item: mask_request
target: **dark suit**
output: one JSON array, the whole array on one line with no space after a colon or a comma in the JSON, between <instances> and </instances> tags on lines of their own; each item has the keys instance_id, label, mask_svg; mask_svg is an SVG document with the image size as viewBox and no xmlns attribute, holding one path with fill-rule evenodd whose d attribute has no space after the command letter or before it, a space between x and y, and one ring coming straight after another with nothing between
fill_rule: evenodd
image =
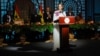
<instances>
[{"instance_id":1,"label":"dark suit","mask_svg":"<svg viewBox=\"0 0 100 56\"><path fill-rule=\"evenodd\" d=\"M66 12L66 16L74 16L74 13L72 12Z\"/></svg>"},{"instance_id":2,"label":"dark suit","mask_svg":"<svg viewBox=\"0 0 100 56\"><path fill-rule=\"evenodd\" d=\"M36 14L32 14L31 17L31 21L30 22L32 23L41 22L41 16Z\"/></svg>"},{"instance_id":3,"label":"dark suit","mask_svg":"<svg viewBox=\"0 0 100 56\"><path fill-rule=\"evenodd\" d=\"M53 14L54 13L50 12L49 13L51 17L49 17L49 16L46 11L43 15L44 21L45 23L49 22L49 23L53 21Z\"/></svg>"},{"instance_id":4,"label":"dark suit","mask_svg":"<svg viewBox=\"0 0 100 56\"><path fill-rule=\"evenodd\" d=\"M6 23L13 23L13 18L12 20L13 16L12 15L6 14L3 16L3 21L4 25Z\"/></svg>"}]
</instances>

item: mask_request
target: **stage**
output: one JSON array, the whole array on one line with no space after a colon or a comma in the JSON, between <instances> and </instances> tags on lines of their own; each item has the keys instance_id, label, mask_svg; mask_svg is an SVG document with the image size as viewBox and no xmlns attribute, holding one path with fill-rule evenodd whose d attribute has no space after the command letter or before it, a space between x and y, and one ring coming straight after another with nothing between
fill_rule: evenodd
<instances>
[{"instance_id":1,"label":"stage","mask_svg":"<svg viewBox=\"0 0 100 56\"><path fill-rule=\"evenodd\" d=\"M100 51L100 40L92 40L80 39L78 40L73 42L73 41L68 42L73 45L76 45L74 46L69 47L72 48L72 51L59 53L54 51L52 51L53 43L46 43L42 41L43 42L35 42L31 43L31 45L23 47L21 46L17 46L12 43L8 46L3 48L0 48L0 56L42 56L40 55L45 56L67 56L65 55L70 56L93 56L100 55L99 53Z\"/></svg>"}]
</instances>

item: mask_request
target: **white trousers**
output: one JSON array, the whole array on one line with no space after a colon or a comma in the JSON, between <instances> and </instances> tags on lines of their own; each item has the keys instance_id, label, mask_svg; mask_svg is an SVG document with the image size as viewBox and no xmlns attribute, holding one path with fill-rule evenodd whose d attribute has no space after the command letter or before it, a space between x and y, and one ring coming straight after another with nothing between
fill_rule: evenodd
<instances>
[{"instance_id":1,"label":"white trousers","mask_svg":"<svg viewBox=\"0 0 100 56\"><path fill-rule=\"evenodd\" d=\"M51 51L56 51L58 47L59 49L60 47L60 34L59 27L59 23L54 23L53 26L54 24L53 35L53 50Z\"/></svg>"}]
</instances>

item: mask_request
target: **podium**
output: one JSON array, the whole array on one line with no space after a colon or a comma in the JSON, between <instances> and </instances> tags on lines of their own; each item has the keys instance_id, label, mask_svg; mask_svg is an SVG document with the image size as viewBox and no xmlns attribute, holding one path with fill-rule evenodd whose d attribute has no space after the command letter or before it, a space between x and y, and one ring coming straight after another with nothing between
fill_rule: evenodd
<instances>
[{"instance_id":1,"label":"podium","mask_svg":"<svg viewBox=\"0 0 100 56\"><path fill-rule=\"evenodd\" d=\"M69 39L69 26L70 24L74 24L75 20L75 17L73 16L70 16L66 17L59 17L59 23L60 35L60 48L57 50L61 52L64 51L69 51L70 50Z\"/></svg>"}]
</instances>

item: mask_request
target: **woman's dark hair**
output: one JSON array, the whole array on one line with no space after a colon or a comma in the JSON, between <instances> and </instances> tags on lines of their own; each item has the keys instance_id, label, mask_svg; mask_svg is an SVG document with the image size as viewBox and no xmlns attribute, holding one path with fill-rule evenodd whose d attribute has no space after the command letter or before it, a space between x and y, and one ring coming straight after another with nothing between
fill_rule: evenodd
<instances>
[{"instance_id":1,"label":"woman's dark hair","mask_svg":"<svg viewBox=\"0 0 100 56\"><path fill-rule=\"evenodd\" d=\"M58 10L59 5L62 5L63 8L65 6L61 3L59 3L57 7Z\"/></svg>"}]
</instances>

